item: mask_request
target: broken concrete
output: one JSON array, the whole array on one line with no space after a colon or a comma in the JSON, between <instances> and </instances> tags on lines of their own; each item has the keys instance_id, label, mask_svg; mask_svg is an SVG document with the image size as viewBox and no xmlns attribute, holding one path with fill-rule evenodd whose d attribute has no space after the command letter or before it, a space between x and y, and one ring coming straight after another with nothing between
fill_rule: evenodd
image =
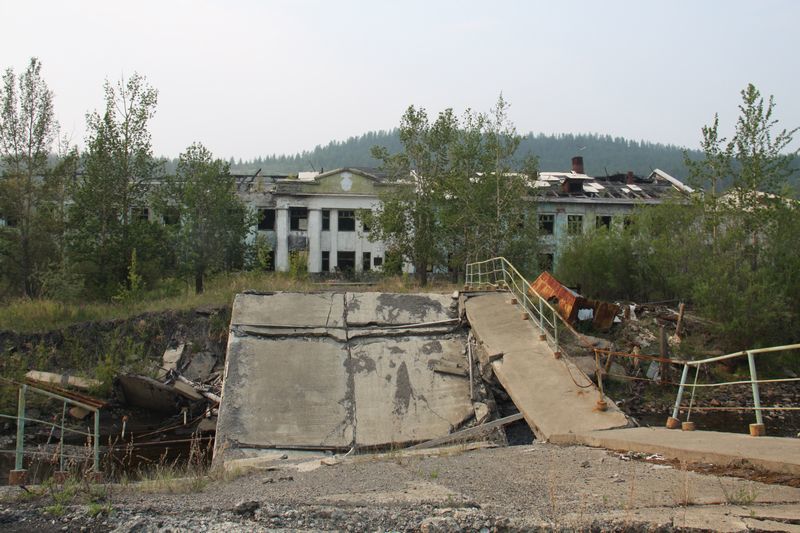
<instances>
[{"instance_id":1,"label":"broken concrete","mask_svg":"<svg viewBox=\"0 0 800 533\"><path fill-rule=\"evenodd\" d=\"M67 374L60 374L48 372L31 370L25 374L25 378L33 382L48 384L59 385L65 387L71 387L87 391L92 389L101 385L100 381L94 379L75 376Z\"/></svg>"},{"instance_id":2,"label":"broken concrete","mask_svg":"<svg viewBox=\"0 0 800 533\"><path fill-rule=\"evenodd\" d=\"M466 368L466 338L463 331L455 331L459 325L457 303L450 295L358 293L314 293L238 294L233 307L222 398L217 431L217 453L242 448L270 448L343 449L391 445L424 441L449 433L474 416L466 371L461 375L432 371L436 364L449 369Z\"/></svg>"}]
</instances>

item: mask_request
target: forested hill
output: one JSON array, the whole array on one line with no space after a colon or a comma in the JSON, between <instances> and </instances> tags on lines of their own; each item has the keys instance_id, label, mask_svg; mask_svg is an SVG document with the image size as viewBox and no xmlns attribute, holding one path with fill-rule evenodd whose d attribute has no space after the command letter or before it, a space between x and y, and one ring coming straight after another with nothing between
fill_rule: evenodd
<instances>
[{"instance_id":1,"label":"forested hill","mask_svg":"<svg viewBox=\"0 0 800 533\"><path fill-rule=\"evenodd\" d=\"M606 175L630 170L640 175L645 175L655 168L659 168L680 179L686 178L686 170L683 161L683 148L677 146L616 138L606 135L590 134L536 135L532 133L524 136L516 156L521 160L529 153L539 157L541 171L561 171L570 169L572 157L578 155L584 157L585 171L591 175ZM331 169L347 166L361 166L374 167L380 164L370 156L371 147L378 145L387 147L390 153L399 152L401 148L397 130L372 132L342 141L333 141L326 145L293 155L276 155L257 158L251 161L232 161L232 171L244 173L261 169L262 173L291 173L310 170ZM699 152L690 152L690 158L700 158Z\"/></svg>"}]
</instances>

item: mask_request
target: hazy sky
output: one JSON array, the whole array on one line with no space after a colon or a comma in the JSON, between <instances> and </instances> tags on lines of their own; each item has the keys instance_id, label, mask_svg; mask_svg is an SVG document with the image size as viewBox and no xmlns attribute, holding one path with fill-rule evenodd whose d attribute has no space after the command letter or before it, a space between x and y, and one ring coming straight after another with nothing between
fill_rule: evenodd
<instances>
[{"instance_id":1,"label":"hazy sky","mask_svg":"<svg viewBox=\"0 0 800 533\"><path fill-rule=\"evenodd\" d=\"M201 141L219 157L247 157L298 151L372 130L393 128L408 104L423 106L432 114L444 108L488 110L501 91L512 104L510 115L520 132L591 132L697 147L701 128L718 112L728 131L736 117L740 91L749 81L777 101L777 116L785 127L800 126L800 72L798 68L800 2L794 1L529 1L293 1L74 1L0 0L0 68L21 72L32 55L42 60L44 77L55 93L55 107L62 128L79 145L84 144L86 112L102 107L102 84L138 71L160 92L157 113L151 128L156 154L175 156L193 141Z\"/></svg>"}]
</instances>

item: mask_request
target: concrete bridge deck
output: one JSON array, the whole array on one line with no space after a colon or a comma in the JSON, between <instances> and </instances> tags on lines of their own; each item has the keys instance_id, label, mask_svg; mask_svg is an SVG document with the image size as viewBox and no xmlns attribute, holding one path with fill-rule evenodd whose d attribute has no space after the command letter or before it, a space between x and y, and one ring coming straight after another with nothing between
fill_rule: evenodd
<instances>
[{"instance_id":1,"label":"concrete bridge deck","mask_svg":"<svg viewBox=\"0 0 800 533\"><path fill-rule=\"evenodd\" d=\"M507 293L490 293L469 298L466 303L466 312L474 334L483 344L483 357L490 359L492 354L503 353L502 357L490 363L494 372L538 438L557 444L578 444L615 450L659 454L668 459L733 467L741 466L800 477L800 438L754 437L742 434L702 431L687 432L662 428L628 427L625 415L608 399L609 410L601 413L593 409L598 393L594 387L581 388L591 382L574 366L567 361L555 359L549 344L538 340L538 328L528 320L522 320L522 307L510 304L511 295Z\"/></svg>"},{"instance_id":2,"label":"concrete bridge deck","mask_svg":"<svg viewBox=\"0 0 800 533\"><path fill-rule=\"evenodd\" d=\"M493 371L538 438L543 440L607 429L625 427L629 424L627 417L607 397L608 411L598 411L595 405L600 396L591 381L574 365L565 359L556 359L551 348L546 341L539 340L539 329L528 320L523 320L521 307L511 304L511 294L498 292L472 296L466 300L466 311L473 333L482 345L479 355L483 364L491 364ZM501 358L491 361L496 354L502 354Z\"/></svg>"}]
</instances>

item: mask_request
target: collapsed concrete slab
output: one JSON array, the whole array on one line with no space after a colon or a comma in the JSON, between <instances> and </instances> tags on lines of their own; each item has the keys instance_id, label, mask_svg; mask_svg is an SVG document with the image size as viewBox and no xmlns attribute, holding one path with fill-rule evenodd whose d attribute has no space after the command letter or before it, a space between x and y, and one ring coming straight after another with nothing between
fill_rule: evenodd
<instances>
[{"instance_id":1,"label":"collapsed concrete slab","mask_svg":"<svg viewBox=\"0 0 800 533\"><path fill-rule=\"evenodd\" d=\"M437 365L465 366L466 335L459 327L456 301L448 295L325 292L311 293L238 294L233 307L222 396L217 429L217 453L241 449L275 448L336 449L383 446L423 441L448 434L474 415L467 376L433 371Z\"/></svg>"}]
</instances>

